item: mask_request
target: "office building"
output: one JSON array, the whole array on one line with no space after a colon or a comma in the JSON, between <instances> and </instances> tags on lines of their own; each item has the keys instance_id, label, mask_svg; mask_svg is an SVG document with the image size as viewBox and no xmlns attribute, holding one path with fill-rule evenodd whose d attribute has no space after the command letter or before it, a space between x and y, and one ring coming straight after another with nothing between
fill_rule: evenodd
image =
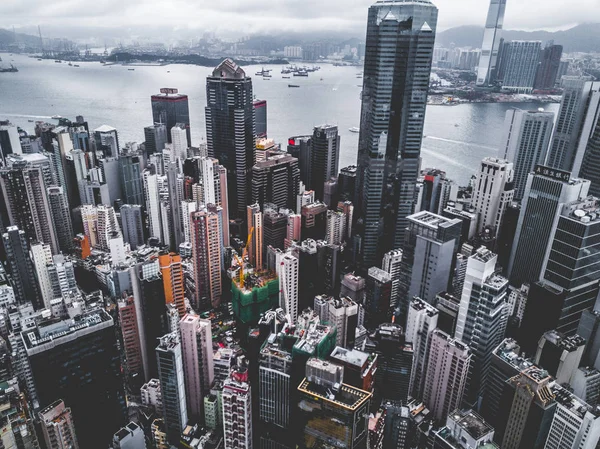
<instances>
[{"instance_id":1,"label":"office building","mask_svg":"<svg viewBox=\"0 0 600 449\"><path fill-rule=\"evenodd\" d=\"M588 180L571 179L569 173L550 169L539 165L533 173L529 174L512 248L507 272L512 285L519 286L523 283L533 283L539 280L543 272L544 261L548 259L555 228L555 224L565 204L576 201L587 196L590 184Z\"/></svg>"},{"instance_id":2,"label":"office building","mask_svg":"<svg viewBox=\"0 0 600 449\"><path fill-rule=\"evenodd\" d=\"M539 90L550 90L555 87L563 50L563 46L551 44L549 42L541 52L539 64L534 84L534 89Z\"/></svg>"},{"instance_id":3,"label":"office building","mask_svg":"<svg viewBox=\"0 0 600 449\"><path fill-rule=\"evenodd\" d=\"M440 215L446 207L449 201L457 201L458 187L453 181L446 178L446 172L436 169L427 169L422 171L418 184L419 192L419 196L414 212L427 211Z\"/></svg>"},{"instance_id":4,"label":"office building","mask_svg":"<svg viewBox=\"0 0 600 449\"><path fill-rule=\"evenodd\" d=\"M135 251L138 247L143 245L145 241L144 236L144 229L143 222L142 205L123 204L120 209L121 223L124 241L129 244L132 251Z\"/></svg>"},{"instance_id":5,"label":"office building","mask_svg":"<svg viewBox=\"0 0 600 449\"><path fill-rule=\"evenodd\" d=\"M292 364L292 354L280 346L279 342L269 339L261 349L259 357L259 418L261 423L272 425L282 429L288 429L290 426L291 407L293 406L291 398L292 393L291 386Z\"/></svg>"},{"instance_id":6,"label":"office building","mask_svg":"<svg viewBox=\"0 0 600 449\"><path fill-rule=\"evenodd\" d=\"M585 340L581 337L577 335L567 337L555 331L548 331L540 339L534 361L539 366L547 370L550 375L554 377L559 384L568 383L576 371L579 367L585 348Z\"/></svg>"},{"instance_id":7,"label":"office building","mask_svg":"<svg viewBox=\"0 0 600 449\"><path fill-rule=\"evenodd\" d=\"M195 310L200 311L209 308L210 303L214 306L218 305L222 296L221 261L221 246L219 216L215 213L205 210L192 213L191 218L191 234L192 254L194 273L194 279L196 287L196 297L194 303Z\"/></svg>"},{"instance_id":8,"label":"office building","mask_svg":"<svg viewBox=\"0 0 600 449\"><path fill-rule=\"evenodd\" d=\"M573 390L574 395L592 406L597 406L600 399L600 373L597 369L586 366L582 366L575 371L569 383Z\"/></svg>"},{"instance_id":9,"label":"office building","mask_svg":"<svg viewBox=\"0 0 600 449\"><path fill-rule=\"evenodd\" d=\"M335 245L341 245L346 239L346 233L347 219L345 214L341 212L337 212L332 210L327 210L327 216L325 240L330 244Z\"/></svg>"},{"instance_id":10,"label":"office building","mask_svg":"<svg viewBox=\"0 0 600 449\"><path fill-rule=\"evenodd\" d=\"M49 187L47 190L48 201L52 214L52 224L56 232L58 247L61 252L68 253L72 250L74 234L70 215L68 199L65 192L62 187Z\"/></svg>"},{"instance_id":11,"label":"office building","mask_svg":"<svg viewBox=\"0 0 600 449\"><path fill-rule=\"evenodd\" d=\"M97 213L96 231L97 233L97 248L105 251L109 251L109 241L111 240L111 236L116 232L120 237L121 233L115 209L111 206L100 205L96 207Z\"/></svg>"},{"instance_id":12,"label":"office building","mask_svg":"<svg viewBox=\"0 0 600 449\"><path fill-rule=\"evenodd\" d=\"M361 133L359 141L356 210L358 218L362 223L362 266L364 270L379 263L382 256L389 250L401 247L405 240L404 232L408 225L407 217L414 212L415 188L418 175L427 96L422 94L428 91L437 19L437 8L429 1L417 2L394 2L376 3L369 9L363 84ZM389 74L379 69L391 59L395 62L394 79L390 81ZM384 184L395 174L393 188L388 190ZM396 211L395 216L383 217L386 210ZM405 98L400 102L389 102L389 98ZM405 52L407 47L419 49L414 52ZM403 21L401 17L412 17L413 21Z\"/></svg>"},{"instance_id":13,"label":"office building","mask_svg":"<svg viewBox=\"0 0 600 449\"><path fill-rule=\"evenodd\" d=\"M363 304L365 295L366 282L364 278L351 273L347 273L344 277L341 284L340 297L346 297L350 299L358 304Z\"/></svg>"},{"instance_id":14,"label":"office building","mask_svg":"<svg viewBox=\"0 0 600 449\"><path fill-rule=\"evenodd\" d=\"M312 173L311 170L312 150L313 150L312 136L295 136L288 139L287 153L298 160L298 164L300 173L300 180L306 186L310 186Z\"/></svg>"},{"instance_id":15,"label":"office building","mask_svg":"<svg viewBox=\"0 0 600 449\"><path fill-rule=\"evenodd\" d=\"M471 205L475 210L478 215L477 224L477 233L482 233L484 229L488 227L495 230L495 235L498 236L506 208L512 203L514 196L514 164L505 160L487 157L482 160L479 171L476 175Z\"/></svg>"},{"instance_id":16,"label":"office building","mask_svg":"<svg viewBox=\"0 0 600 449\"><path fill-rule=\"evenodd\" d=\"M256 136L258 138L266 138L268 133L267 132L267 100L257 100L259 99L253 101L253 105L255 118Z\"/></svg>"},{"instance_id":17,"label":"office building","mask_svg":"<svg viewBox=\"0 0 600 449\"><path fill-rule=\"evenodd\" d=\"M457 219L449 219L429 212L425 211L407 217L408 227L402 257L402 273L400 283L399 302L401 319L405 319L409 300L416 296L432 304L437 294L448 290L451 281L453 258L458 249L462 225L461 221Z\"/></svg>"},{"instance_id":18,"label":"office building","mask_svg":"<svg viewBox=\"0 0 600 449\"><path fill-rule=\"evenodd\" d=\"M156 356L160 381L163 411L163 417L168 440L173 444L178 444L181 433L186 426L188 421L186 394L184 380L184 371L181 344L176 333L171 333L160 338L159 344L156 348Z\"/></svg>"},{"instance_id":19,"label":"office building","mask_svg":"<svg viewBox=\"0 0 600 449\"><path fill-rule=\"evenodd\" d=\"M144 128L145 146L145 151L148 156L157 153L162 153L162 151L169 140L166 123L155 123L154 125L150 126Z\"/></svg>"},{"instance_id":20,"label":"office building","mask_svg":"<svg viewBox=\"0 0 600 449\"><path fill-rule=\"evenodd\" d=\"M143 381L144 377L140 330L134 296L126 296L117 303L118 311L119 325L123 348L125 356L124 372L126 376L126 380L131 389L139 388Z\"/></svg>"},{"instance_id":21,"label":"office building","mask_svg":"<svg viewBox=\"0 0 600 449\"><path fill-rule=\"evenodd\" d=\"M581 136L575 159L573 171L578 170L578 177L591 180L590 193L596 196L600 196L600 92L595 91L591 94L584 123L580 133Z\"/></svg>"},{"instance_id":22,"label":"office building","mask_svg":"<svg viewBox=\"0 0 600 449\"><path fill-rule=\"evenodd\" d=\"M248 262L257 269L263 269L263 264L264 244L263 240L264 236L263 229L263 216L260 209L260 205L256 204L247 206L247 221L249 233L249 244L247 249L248 255Z\"/></svg>"},{"instance_id":23,"label":"office building","mask_svg":"<svg viewBox=\"0 0 600 449\"><path fill-rule=\"evenodd\" d=\"M294 209L296 204L296 199L299 192L299 188L300 172L298 166L298 160L287 154L283 153L279 153L266 158L266 160L258 162L252 169L252 204L257 203L262 207L266 203L271 203L276 205L280 208Z\"/></svg>"},{"instance_id":24,"label":"office building","mask_svg":"<svg viewBox=\"0 0 600 449\"><path fill-rule=\"evenodd\" d=\"M478 69L477 78L477 86L487 86L494 85L496 81L498 64L498 59L502 37L502 33L506 4L506 0L491 0L487 18Z\"/></svg>"},{"instance_id":25,"label":"office building","mask_svg":"<svg viewBox=\"0 0 600 449\"><path fill-rule=\"evenodd\" d=\"M566 77L562 80L563 94L552 141L548 156L547 165L553 168L578 174L592 128L594 120L599 104L600 98L598 94L600 87L600 83L590 81L584 77ZM583 126L587 124L585 132Z\"/></svg>"},{"instance_id":26,"label":"office building","mask_svg":"<svg viewBox=\"0 0 600 449\"><path fill-rule=\"evenodd\" d=\"M396 324L381 324L376 330L371 339L373 347L366 346L365 351L370 352L375 352L378 356L378 368L375 379L375 394L380 396L384 399L394 401L406 401L410 394L409 390L411 374L413 367L414 352L412 344L407 342L402 327Z\"/></svg>"},{"instance_id":27,"label":"office building","mask_svg":"<svg viewBox=\"0 0 600 449\"><path fill-rule=\"evenodd\" d=\"M336 344L344 348L348 347L350 348L354 346L356 331L358 324L358 304L346 297L336 298L324 295L319 295L315 297L314 310L319 315L321 323L325 323L335 326L337 331L336 338Z\"/></svg>"},{"instance_id":28,"label":"office building","mask_svg":"<svg viewBox=\"0 0 600 449\"><path fill-rule=\"evenodd\" d=\"M364 304L365 314L365 326L368 328L375 328L379 325L390 321L394 311L391 308L391 300L392 278L388 273L376 267L370 267L366 281L366 292Z\"/></svg>"},{"instance_id":29,"label":"office building","mask_svg":"<svg viewBox=\"0 0 600 449\"><path fill-rule=\"evenodd\" d=\"M112 449L145 449L147 448L143 429L134 422L131 422L114 434Z\"/></svg>"},{"instance_id":30,"label":"office building","mask_svg":"<svg viewBox=\"0 0 600 449\"><path fill-rule=\"evenodd\" d=\"M543 165L546 159L549 143L551 138L554 119L554 113L539 111L525 111L517 108L506 111L502 146L499 152L499 157L513 164L514 172L514 199L520 201L524 198L528 175L539 165Z\"/></svg>"},{"instance_id":31,"label":"office building","mask_svg":"<svg viewBox=\"0 0 600 449\"><path fill-rule=\"evenodd\" d=\"M124 154L118 160L118 164L121 188L122 193L120 198L124 204L137 205L144 205L144 197L142 177L143 163L141 156L137 154Z\"/></svg>"},{"instance_id":32,"label":"office building","mask_svg":"<svg viewBox=\"0 0 600 449\"><path fill-rule=\"evenodd\" d=\"M582 336L586 341L586 346L582 361L582 365L595 367L596 369L600 369L600 360L597 358L600 353L600 334L598 331L600 328L600 311L596 310L585 310L582 314L577 330L576 334Z\"/></svg>"},{"instance_id":33,"label":"office building","mask_svg":"<svg viewBox=\"0 0 600 449\"><path fill-rule=\"evenodd\" d=\"M174 253L160 254L158 258L162 277L166 303L167 305L172 304L176 309L180 319L186 314L185 293L185 275L181 255Z\"/></svg>"},{"instance_id":34,"label":"office building","mask_svg":"<svg viewBox=\"0 0 600 449\"><path fill-rule=\"evenodd\" d=\"M341 140L339 135L337 126L329 125L322 125L314 128L312 140L312 147L310 163L310 183L306 186L315 192L315 199L324 201L324 195L325 183L331 179L337 177L339 169L340 146Z\"/></svg>"},{"instance_id":35,"label":"office building","mask_svg":"<svg viewBox=\"0 0 600 449\"><path fill-rule=\"evenodd\" d=\"M446 421L446 425L434 433L434 449L468 449L475 448L498 449L498 446L493 442L495 434L494 428L487 423L483 418L474 411L469 409L458 409L449 414Z\"/></svg>"},{"instance_id":36,"label":"office building","mask_svg":"<svg viewBox=\"0 0 600 449\"><path fill-rule=\"evenodd\" d=\"M231 375L224 381L222 396L223 420L224 444L225 449L253 449L251 385L248 382L248 372L247 368L237 367L232 370Z\"/></svg>"},{"instance_id":37,"label":"office building","mask_svg":"<svg viewBox=\"0 0 600 449\"><path fill-rule=\"evenodd\" d=\"M517 93L526 94L532 93L534 87L541 51L541 41L512 41L504 44L503 53L502 57L504 66L502 82L502 89Z\"/></svg>"},{"instance_id":38,"label":"office building","mask_svg":"<svg viewBox=\"0 0 600 449\"><path fill-rule=\"evenodd\" d=\"M428 365L431 336L437 327L439 312L436 308L416 296L411 301L409 305L406 327L406 341L413 344L414 355L413 368L411 373L410 388L410 396L414 398L421 398L425 379L425 373Z\"/></svg>"},{"instance_id":39,"label":"office building","mask_svg":"<svg viewBox=\"0 0 600 449\"><path fill-rule=\"evenodd\" d=\"M2 159L5 160L6 157L11 154L18 154L22 153L19 134L17 127L8 121L0 121L0 150Z\"/></svg>"},{"instance_id":40,"label":"office building","mask_svg":"<svg viewBox=\"0 0 600 449\"><path fill-rule=\"evenodd\" d=\"M186 148L192 146L191 139L189 107L187 95L179 94L177 89L165 88L161 88L159 94L151 95L151 103L153 118L154 128L157 128L156 124L165 124L166 130L167 143L172 143L171 129L178 124L183 124L186 130L187 144ZM154 151L159 152L163 150L157 145Z\"/></svg>"},{"instance_id":41,"label":"office building","mask_svg":"<svg viewBox=\"0 0 600 449\"><path fill-rule=\"evenodd\" d=\"M126 410L120 359L113 319L102 309L95 309L70 319L62 321L50 320L23 331L20 336L24 346L31 370L34 388L28 392L30 399L44 408L55 402L57 397L62 399L70 407L75 418L75 427L80 447L97 449L105 449L112 440L114 430L124 424ZM103 426L97 427L97 416L102 416Z\"/></svg>"},{"instance_id":42,"label":"office building","mask_svg":"<svg viewBox=\"0 0 600 449\"><path fill-rule=\"evenodd\" d=\"M230 59L226 59L219 65L207 79L207 106L205 110L206 119L207 148L209 157L215 158L227 169L227 187L229 195L229 218L234 219L246 219L246 205L250 204L251 194L251 171L255 163L255 130L252 81L239 66Z\"/></svg>"},{"instance_id":43,"label":"office building","mask_svg":"<svg viewBox=\"0 0 600 449\"><path fill-rule=\"evenodd\" d=\"M468 403L474 404L480 400L486 388L492 354L504 338L508 317L507 293L508 285L508 280L496 273L497 255L485 248L480 248L469 258L461 300L456 329L455 338L465 344L471 349L473 356L469 392Z\"/></svg>"},{"instance_id":44,"label":"office building","mask_svg":"<svg viewBox=\"0 0 600 449\"><path fill-rule=\"evenodd\" d=\"M71 411L62 400L57 400L39 412L39 417L46 447L50 449L79 449L79 446Z\"/></svg>"},{"instance_id":45,"label":"office building","mask_svg":"<svg viewBox=\"0 0 600 449\"><path fill-rule=\"evenodd\" d=\"M36 280L34 266L29 256L29 244L26 238L25 232L14 226L9 226L6 230L2 237L10 274L11 274L15 297L18 304L24 304L31 303L37 311L44 308L44 303Z\"/></svg>"},{"instance_id":46,"label":"office building","mask_svg":"<svg viewBox=\"0 0 600 449\"><path fill-rule=\"evenodd\" d=\"M108 158L112 157L116 158L120 156L120 147L117 128L107 125L103 125L94 130L94 137L97 159Z\"/></svg>"},{"instance_id":47,"label":"office building","mask_svg":"<svg viewBox=\"0 0 600 449\"><path fill-rule=\"evenodd\" d=\"M375 375L377 371L378 357L376 354L369 354L359 350L353 349L346 349L337 345L329 357L332 362L344 368L344 382L352 386L368 392L373 392L375 381ZM347 346L352 348L352 345Z\"/></svg>"},{"instance_id":48,"label":"office building","mask_svg":"<svg viewBox=\"0 0 600 449\"><path fill-rule=\"evenodd\" d=\"M530 449L543 449L545 444L556 408L553 379L546 371L536 366L530 366L506 381L504 386L497 418L495 441L503 448Z\"/></svg>"},{"instance_id":49,"label":"office building","mask_svg":"<svg viewBox=\"0 0 600 449\"><path fill-rule=\"evenodd\" d=\"M276 257L276 270L279 281L279 305L283 310L285 314L289 316L291 323L296 323L298 313L302 311L299 308L299 259L290 253L278 253Z\"/></svg>"},{"instance_id":50,"label":"office building","mask_svg":"<svg viewBox=\"0 0 600 449\"><path fill-rule=\"evenodd\" d=\"M227 176L227 170L223 165L219 165L219 161L213 158L203 157L201 163L203 194L203 204L209 205L213 204L222 209L221 231L223 247L227 247L230 243L229 216L229 206ZM198 203L202 203L202 199L194 198Z\"/></svg>"},{"instance_id":51,"label":"office building","mask_svg":"<svg viewBox=\"0 0 600 449\"><path fill-rule=\"evenodd\" d=\"M444 418L461 405L466 388L472 355L470 349L464 344L440 330L435 330L432 332L426 372L424 374L423 400L437 422L441 422Z\"/></svg>"},{"instance_id":52,"label":"office building","mask_svg":"<svg viewBox=\"0 0 600 449\"><path fill-rule=\"evenodd\" d=\"M210 320L203 319L195 315L186 314L179 323L185 382L188 414L196 422L203 416L204 402L203 398L209 394L214 378L214 371L211 324Z\"/></svg>"},{"instance_id":53,"label":"office building","mask_svg":"<svg viewBox=\"0 0 600 449\"><path fill-rule=\"evenodd\" d=\"M306 377L299 386L300 427L303 431L301 439L305 447L313 447L317 444L327 444L350 449L366 448L368 437L368 412L372 394L343 383L343 367L313 358L306 363Z\"/></svg>"}]
</instances>

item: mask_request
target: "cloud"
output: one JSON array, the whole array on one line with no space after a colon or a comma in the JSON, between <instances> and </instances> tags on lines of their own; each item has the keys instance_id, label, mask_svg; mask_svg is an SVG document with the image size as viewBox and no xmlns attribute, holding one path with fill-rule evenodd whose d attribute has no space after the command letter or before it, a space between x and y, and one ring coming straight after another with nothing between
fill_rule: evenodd
<instances>
[{"instance_id":1,"label":"cloud","mask_svg":"<svg viewBox=\"0 0 600 449\"><path fill-rule=\"evenodd\" d=\"M69 29L74 26L91 28L145 30L146 36L161 39L156 34L181 30L190 30L199 33L210 31L233 37L259 33L290 32L345 32L350 35L362 36L366 25L367 10L374 0L126 0L54 0L48 3L37 0L0 0L0 27L31 28L39 24L56 33L69 33ZM506 29L549 29L564 28L578 23L600 22L600 10L597 6L598 0L579 0L570 8L566 8L563 0L508 0L505 24ZM483 25L489 3L485 0L434 0L440 11L438 28L444 29L460 25Z\"/></svg>"}]
</instances>

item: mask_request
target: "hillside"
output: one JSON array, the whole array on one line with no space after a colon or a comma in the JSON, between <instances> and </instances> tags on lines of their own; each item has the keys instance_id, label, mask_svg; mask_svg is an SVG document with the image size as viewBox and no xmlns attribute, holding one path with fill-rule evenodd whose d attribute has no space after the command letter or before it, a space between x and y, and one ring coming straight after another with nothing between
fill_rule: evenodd
<instances>
[{"instance_id":1,"label":"hillside","mask_svg":"<svg viewBox=\"0 0 600 449\"><path fill-rule=\"evenodd\" d=\"M504 30L503 37L507 40L539 40L543 42L550 40L554 40L556 44L563 45L565 52L587 52L600 51L600 24L583 24L564 31L549 32L547 31L532 31L532 32L513 30ZM436 40L437 45L448 47L453 43L457 46L462 47L473 47L477 48L481 46L483 35L483 27L471 26L462 26L449 29L442 32L438 33Z\"/></svg>"}]
</instances>

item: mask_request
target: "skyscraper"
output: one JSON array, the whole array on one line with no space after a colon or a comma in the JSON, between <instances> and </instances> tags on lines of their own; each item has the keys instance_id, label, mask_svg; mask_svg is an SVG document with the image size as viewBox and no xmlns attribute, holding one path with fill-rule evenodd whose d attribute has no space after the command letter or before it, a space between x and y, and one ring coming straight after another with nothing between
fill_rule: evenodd
<instances>
[{"instance_id":1,"label":"skyscraper","mask_svg":"<svg viewBox=\"0 0 600 449\"><path fill-rule=\"evenodd\" d=\"M129 244L132 250L136 250L138 246L144 245L144 230L143 223L142 206L138 205L134 205L124 204L120 209L121 221L124 241Z\"/></svg>"},{"instance_id":2,"label":"skyscraper","mask_svg":"<svg viewBox=\"0 0 600 449\"><path fill-rule=\"evenodd\" d=\"M57 400L39 412L42 431L46 445L50 449L79 449L79 446L75 430L71 409L65 406L65 403L61 400Z\"/></svg>"},{"instance_id":3,"label":"skyscraper","mask_svg":"<svg viewBox=\"0 0 600 449\"><path fill-rule=\"evenodd\" d=\"M248 381L248 370L245 368L237 367L225 381L223 387L222 399L223 417L223 429L224 433L225 449L253 449L251 387Z\"/></svg>"},{"instance_id":4,"label":"skyscraper","mask_svg":"<svg viewBox=\"0 0 600 449\"><path fill-rule=\"evenodd\" d=\"M538 67L535 81L534 88L542 90L547 89L552 89L555 87L557 76L560 66L563 49L563 45L556 45L549 43L541 52L539 67Z\"/></svg>"},{"instance_id":5,"label":"skyscraper","mask_svg":"<svg viewBox=\"0 0 600 449\"><path fill-rule=\"evenodd\" d=\"M437 9L430 1L408 2L395 0L377 2L369 9L365 57L361 123L358 158L357 214L360 219L362 228L362 267L366 269L378 263L383 254L391 249L401 247L404 242L404 232L408 225L407 217L413 213L427 98L437 18Z\"/></svg>"},{"instance_id":6,"label":"skyscraper","mask_svg":"<svg viewBox=\"0 0 600 449\"><path fill-rule=\"evenodd\" d=\"M222 292L221 267L221 245L219 217L216 213L204 210L191 213L191 234L192 254L194 270L194 279L196 287L196 297L193 306L199 311L210 308L209 304L215 306L219 304Z\"/></svg>"},{"instance_id":7,"label":"skyscraper","mask_svg":"<svg viewBox=\"0 0 600 449\"><path fill-rule=\"evenodd\" d=\"M513 164L505 160L493 158L484 158L481 163L479 172L477 173L473 190L472 206L478 214L477 231L479 233L483 232L484 228L489 227L494 228L496 237L498 236L506 208L510 205L514 197L514 184L513 179L514 175Z\"/></svg>"},{"instance_id":8,"label":"skyscraper","mask_svg":"<svg viewBox=\"0 0 600 449\"><path fill-rule=\"evenodd\" d=\"M539 111L526 111L514 108L507 111L504 126L503 146L499 152L499 157L513 163L514 173L514 199L519 201L523 198L528 174L533 171L536 165L544 165L552 132L554 113Z\"/></svg>"},{"instance_id":9,"label":"skyscraper","mask_svg":"<svg viewBox=\"0 0 600 449\"><path fill-rule=\"evenodd\" d=\"M573 171L578 170L578 177L591 180L590 193L595 196L600 196L600 92L595 91L591 94L585 118L581 132L581 136L575 159Z\"/></svg>"},{"instance_id":10,"label":"skyscraper","mask_svg":"<svg viewBox=\"0 0 600 449\"><path fill-rule=\"evenodd\" d=\"M2 236L10 273L12 277L12 284L14 288L15 296L17 303L22 304L31 303L36 310L44 308L43 298L41 297L35 275L34 267L29 255L29 245L24 232L15 226L10 226Z\"/></svg>"},{"instance_id":11,"label":"skyscraper","mask_svg":"<svg viewBox=\"0 0 600 449\"><path fill-rule=\"evenodd\" d=\"M159 344L156 348L156 355L161 389L163 410L163 417L166 429L168 440L173 444L179 443L181 433L187 424L188 420L183 362L181 346L178 337L175 333L171 333L160 338Z\"/></svg>"},{"instance_id":12,"label":"skyscraper","mask_svg":"<svg viewBox=\"0 0 600 449\"><path fill-rule=\"evenodd\" d=\"M250 173L255 163L255 130L252 81L239 66L230 59L226 59L219 65L207 79L207 105L205 109L206 117L207 151L209 156L217 159L227 170L227 180L229 196L229 218L246 219L246 205L250 203L251 192Z\"/></svg>"},{"instance_id":13,"label":"skyscraper","mask_svg":"<svg viewBox=\"0 0 600 449\"><path fill-rule=\"evenodd\" d=\"M279 284L280 288L279 295L279 305L290 318L292 323L296 323L297 316L301 310L299 310L299 259L290 253L278 253L276 260L276 271L279 278Z\"/></svg>"},{"instance_id":14,"label":"skyscraper","mask_svg":"<svg viewBox=\"0 0 600 449\"><path fill-rule=\"evenodd\" d=\"M541 41L512 41L504 44L503 55L503 63L504 67L502 83L502 88L513 92L527 94L533 91L536 76L538 68L541 51Z\"/></svg>"},{"instance_id":15,"label":"skyscraper","mask_svg":"<svg viewBox=\"0 0 600 449\"><path fill-rule=\"evenodd\" d=\"M473 356L473 367L470 380L469 391L467 400L469 404L474 404L479 401L486 387L492 353L503 340L508 318L507 290L508 286L508 280L497 274L496 269L497 255L482 246L469 258L461 300L456 329L455 338L465 344L471 349Z\"/></svg>"},{"instance_id":16,"label":"skyscraper","mask_svg":"<svg viewBox=\"0 0 600 449\"><path fill-rule=\"evenodd\" d=\"M310 164L310 183L307 187L315 191L315 198L318 200L324 200L324 191L325 183L333 177L337 177L339 169L340 145L340 138L337 126L329 125L322 125L314 128Z\"/></svg>"},{"instance_id":17,"label":"skyscraper","mask_svg":"<svg viewBox=\"0 0 600 449\"><path fill-rule=\"evenodd\" d=\"M117 157L120 155L120 147L117 128L107 125L103 125L94 130L94 136L97 154L104 158Z\"/></svg>"},{"instance_id":18,"label":"skyscraper","mask_svg":"<svg viewBox=\"0 0 600 449\"><path fill-rule=\"evenodd\" d=\"M312 150L313 146L312 141L312 136L295 136L288 139L287 153L298 160L300 175L300 179L304 184L305 186L309 186L311 181L311 170Z\"/></svg>"},{"instance_id":19,"label":"skyscraper","mask_svg":"<svg viewBox=\"0 0 600 449\"><path fill-rule=\"evenodd\" d=\"M598 109L600 100L600 83L590 81L583 77L565 77L562 82L563 94L552 141L546 165L556 169L572 172L577 176L579 172L587 143L588 138L591 134L594 118ZM583 128L585 123L589 123L586 132Z\"/></svg>"},{"instance_id":20,"label":"skyscraper","mask_svg":"<svg viewBox=\"0 0 600 449\"><path fill-rule=\"evenodd\" d=\"M267 100L254 100L253 103L255 117L256 131L256 137L261 138L267 138Z\"/></svg>"},{"instance_id":21,"label":"skyscraper","mask_svg":"<svg viewBox=\"0 0 600 449\"><path fill-rule=\"evenodd\" d=\"M140 155L134 154L125 154L120 157L118 161L120 177L120 182L122 186L122 197L120 198L124 204L139 205L143 205L144 203L142 175L142 162Z\"/></svg>"},{"instance_id":22,"label":"skyscraper","mask_svg":"<svg viewBox=\"0 0 600 449\"><path fill-rule=\"evenodd\" d=\"M502 34L506 4L506 0L491 0L485 27L483 42L477 77L477 86L486 86L493 85L496 80L498 59Z\"/></svg>"},{"instance_id":23,"label":"skyscraper","mask_svg":"<svg viewBox=\"0 0 600 449\"><path fill-rule=\"evenodd\" d=\"M260 204L247 205L247 221L249 234L252 229L253 230L247 250L249 263L258 269L263 269L263 253L264 249L263 242L263 216L260 209Z\"/></svg>"},{"instance_id":24,"label":"skyscraper","mask_svg":"<svg viewBox=\"0 0 600 449\"><path fill-rule=\"evenodd\" d=\"M298 160L287 154L277 154L267 158L265 161L258 162L252 169L252 203L257 203L262 207L266 203L271 203L276 205L280 208L294 209L299 191L300 172L298 166Z\"/></svg>"},{"instance_id":25,"label":"skyscraper","mask_svg":"<svg viewBox=\"0 0 600 449\"><path fill-rule=\"evenodd\" d=\"M391 308L391 300L392 278L388 273L376 267L371 267L368 271L368 275L366 279L366 294L364 303L365 315L365 326L368 328L375 328L382 324L390 321L394 311Z\"/></svg>"},{"instance_id":26,"label":"skyscraper","mask_svg":"<svg viewBox=\"0 0 600 449\"><path fill-rule=\"evenodd\" d=\"M461 405L466 387L472 355L469 347L440 330L434 330L431 337L431 345L429 350L427 368L424 377L423 401L432 413L436 421L441 421Z\"/></svg>"},{"instance_id":27,"label":"skyscraper","mask_svg":"<svg viewBox=\"0 0 600 449\"><path fill-rule=\"evenodd\" d=\"M185 294L185 288L184 269L182 263L181 255L174 253L162 254L158 258L162 275L165 294L166 304L173 304L178 312L180 319L186 314Z\"/></svg>"},{"instance_id":28,"label":"skyscraper","mask_svg":"<svg viewBox=\"0 0 600 449\"><path fill-rule=\"evenodd\" d=\"M183 358L183 365L185 374L186 396L188 403L188 414L194 419L199 420L203 415L204 397L208 395L214 379L214 372L211 324L210 320L203 319L195 315L186 314L179 323Z\"/></svg>"},{"instance_id":29,"label":"skyscraper","mask_svg":"<svg viewBox=\"0 0 600 449\"><path fill-rule=\"evenodd\" d=\"M529 174L517 227L507 272L512 284L518 286L524 283L533 283L538 281L542 273L544 262L547 258L555 228L555 224L564 204L572 202L587 196L590 184L588 180L571 179L569 173L538 166L533 173Z\"/></svg>"},{"instance_id":30,"label":"skyscraper","mask_svg":"<svg viewBox=\"0 0 600 449\"><path fill-rule=\"evenodd\" d=\"M160 153L165 147L165 145L168 141L168 135L167 128L165 123L155 123L154 125L150 126L144 128L145 144L145 150L147 155L149 156L156 153Z\"/></svg>"},{"instance_id":31,"label":"skyscraper","mask_svg":"<svg viewBox=\"0 0 600 449\"><path fill-rule=\"evenodd\" d=\"M134 296L127 296L118 302L118 309L119 325L125 357L125 361L124 372L126 376L126 382L131 389L138 388L143 384L144 375L140 333L140 331Z\"/></svg>"},{"instance_id":32,"label":"skyscraper","mask_svg":"<svg viewBox=\"0 0 600 449\"><path fill-rule=\"evenodd\" d=\"M151 104L153 116L153 123L166 125L166 137L168 143L172 143L171 129L177 124L184 124L187 136L187 147L191 147L191 137L189 111L188 95L179 94L177 89L167 88L161 88L159 94L151 95ZM163 148L159 148L160 145L156 145L160 139L155 139L155 148L151 149L159 153Z\"/></svg>"},{"instance_id":33,"label":"skyscraper","mask_svg":"<svg viewBox=\"0 0 600 449\"><path fill-rule=\"evenodd\" d=\"M72 250L74 234L72 225L68 199L65 190L61 187L54 186L47 189L48 202L52 213L53 226L56 231L58 247L61 252L68 253Z\"/></svg>"}]
</instances>

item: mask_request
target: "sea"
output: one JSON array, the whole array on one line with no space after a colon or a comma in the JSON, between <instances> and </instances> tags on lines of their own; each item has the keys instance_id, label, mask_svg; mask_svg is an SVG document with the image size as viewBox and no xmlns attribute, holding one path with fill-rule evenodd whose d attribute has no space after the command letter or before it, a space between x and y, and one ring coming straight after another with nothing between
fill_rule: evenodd
<instances>
[{"instance_id":1,"label":"sea","mask_svg":"<svg viewBox=\"0 0 600 449\"><path fill-rule=\"evenodd\" d=\"M31 133L37 120L52 122L51 117L57 115L74 120L77 115L83 116L92 129L105 124L118 128L120 142L144 142L143 128L152 124L150 97L164 87L176 88L189 96L192 144L200 144L205 138L206 77L212 73L212 68L188 65L143 66L102 65L98 62L73 62L80 67L68 66L68 61L39 60L24 55L0 53L4 64L11 63L18 67L18 73L0 73L0 120L8 120ZM305 77L282 78L281 66L264 66L272 70L270 79L257 75L264 67L255 65L242 67L253 79L254 97L268 101L268 136L284 146L290 136L311 134L314 126L326 124L337 125L341 136L340 167L356 164L358 134L349 130L360 125L362 67L337 67L330 64L319 64L321 69ZM539 109L540 103L474 103L454 106L428 106L422 148L422 168L439 168L460 185L466 185L484 157L497 155L501 144L505 113L509 108ZM545 104L544 109L557 113L559 104ZM289 88L288 84L297 84L300 88Z\"/></svg>"}]
</instances>

